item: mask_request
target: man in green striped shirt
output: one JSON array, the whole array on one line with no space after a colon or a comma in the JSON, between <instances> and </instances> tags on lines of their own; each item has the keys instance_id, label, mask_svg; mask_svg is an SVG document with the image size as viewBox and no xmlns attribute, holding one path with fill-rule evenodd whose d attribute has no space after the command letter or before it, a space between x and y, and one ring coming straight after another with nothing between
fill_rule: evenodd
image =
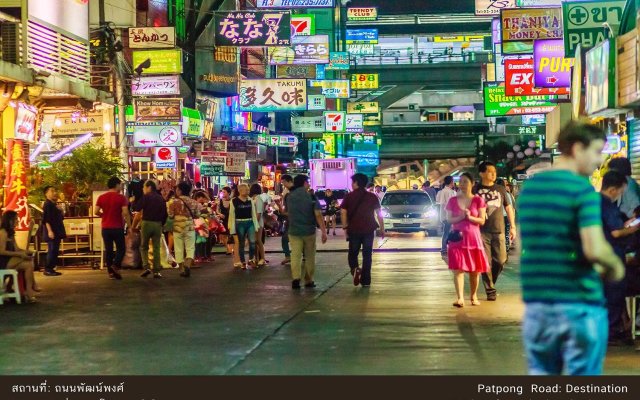
<instances>
[{"instance_id":1,"label":"man in green striped shirt","mask_svg":"<svg viewBox=\"0 0 640 400\"><path fill-rule=\"evenodd\" d=\"M602 278L617 281L624 277L624 266L606 240L602 229L600 198L587 178L604 162L601 153L605 143L605 134L597 127L572 121L559 134L558 147L562 154L555 162L553 169L538 174L525 184L519 198L519 219L522 246L521 275L523 298L526 305L523 332L530 374L537 375L597 375L601 373L607 345L608 326Z\"/></svg>"}]
</instances>

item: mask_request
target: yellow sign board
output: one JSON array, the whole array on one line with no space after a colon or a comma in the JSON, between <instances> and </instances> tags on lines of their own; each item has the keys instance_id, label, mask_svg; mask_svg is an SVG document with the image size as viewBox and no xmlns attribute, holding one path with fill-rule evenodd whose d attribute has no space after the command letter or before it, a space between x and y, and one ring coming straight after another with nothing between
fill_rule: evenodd
<instances>
[{"instance_id":1,"label":"yellow sign board","mask_svg":"<svg viewBox=\"0 0 640 400\"><path fill-rule=\"evenodd\" d=\"M351 77L351 89L362 90L376 89L379 88L379 74L352 74Z\"/></svg>"},{"instance_id":2,"label":"yellow sign board","mask_svg":"<svg viewBox=\"0 0 640 400\"><path fill-rule=\"evenodd\" d=\"M379 112L379 102L348 102L347 105L347 113L360 113L364 114L377 113Z\"/></svg>"},{"instance_id":3,"label":"yellow sign board","mask_svg":"<svg viewBox=\"0 0 640 400\"><path fill-rule=\"evenodd\" d=\"M169 49L165 50L155 50L133 51L133 58L132 62L134 71L137 69L141 70L141 74L145 75L166 74L180 74L183 72L182 59L182 53L181 49ZM150 66L146 68L142 65L149 59Z\"/></svg>"}]
</instances>

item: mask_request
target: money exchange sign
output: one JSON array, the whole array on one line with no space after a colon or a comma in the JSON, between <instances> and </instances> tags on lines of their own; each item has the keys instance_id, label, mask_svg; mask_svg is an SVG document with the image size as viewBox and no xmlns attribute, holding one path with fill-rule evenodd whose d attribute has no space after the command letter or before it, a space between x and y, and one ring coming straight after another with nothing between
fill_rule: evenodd
<instances>
[{"instance_id":1,"label":"money exchange sign","mask_svg":"<svg viewBox=\"0 0 640 400\"><path fill-rule=\"evenodd\" d=\"M240 83L240 111L247 111L270 112L277 111L287 111L306 110L307 106L307 88L305 79L258 79L254 80L242 80Z\"/></svg>"},{"instance_id":2,"label":"money exchange sign","mask_svg":"<svg viewBox=\"0 0 640 400\"><path fill-rule=\"evenodd\" d=\"M262 11L253 12L245 11L233 11L228 13L215 13L215 20L216 31L215 42L215 46L289 46L291 43L291 16L289 12L279 11L264 12Z\"/></svg>"},{"instance_id":3,"label":"money exchange sign","mask_svg":"<svg viewBox=\"0 0 640 400\"><path fill-rule=\"evenodd\" d=\"M511 59L505 61L505 94L508 96L525 96L548 95L566 95L571 93L568 87L540 88L534 87L534 60L530 59Z\"/></svg>"},{"instance_id":4,"label":"money exchange sign","mask_svg":"<svg viewBox=\"0 0 640 400\"><path fill-rule=\"evenodd\" d=\"M605 22L610 26L615 36L620 25L626 2L625 0L608 0L606 1L597 1L563 2L562 6L564 22L564 27L565 53L566 57L574 57L576 47L579 43L583 49L588 49L603 41L607 38L603 25Z\"/></svg>"},{"instance_id":5,"label":"money exchange sign","mask_svg":"<svg viewBox=\"0 0 640 400\"><path fill-rule=\"evenodd\" d=\"M504 86L498 82L489 82L484 84L484 96L485 116L490 117L512 115L539 114L552 112L556 104L550 101L556 98L553 96L506 96Z\"/></svg>"},{"instance_id":6,"label":"money exchange sign","mask_svg":"<svg viewBox=\"0 0 640 400\"><path fill-rule=\"evenodd\" d=\"M519 9L505 9L501 11L502 38L503 42L516 41L530 41L542 39L555 39L563 37L563 25L561 8L533 8L525 9L521 8Z\"/></svg>"}]
</instances>

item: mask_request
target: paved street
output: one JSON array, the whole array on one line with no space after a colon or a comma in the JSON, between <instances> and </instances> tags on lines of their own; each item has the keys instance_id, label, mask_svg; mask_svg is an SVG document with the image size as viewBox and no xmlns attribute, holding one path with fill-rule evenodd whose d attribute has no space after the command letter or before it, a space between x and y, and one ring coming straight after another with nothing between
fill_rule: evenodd
<instances>
[{"instance_id":1,"label":"paved street","mask_svg":"<svg viewBox=\"0 0 640 400\"><path fill-rule=\"evenodd\" d=\"M323 247L333 251L320 253L316 289L293 292L290 288L289 270L279 266L281 254L268 254L273 266L261 270L233 271L229 257L219 255L216 262L195 270L190 280L181 279L175 270L166 271L164 280L138 278L138 271L124 271L124 281L110 281L102 271L64 269L64 276L56 278L37 277L45 291L39 298L40 304L0 306L1 333L0 374L166 374L185 375L232 374L526 374L519 325L523 307L519 299L517 270L511 266L500 281L500 296L497 302L482 302L481 306L455 309L451 306L454 296L450 273L436 249L437 239L392 238L379 242L383 249L406 249L376 253L374 257L373 285L370 289L354 288L346 266L345 241L339 235ZM606 374L640 374L640 353L631 348L614 348L607 359ZM276 250L279 238L269 239L268 249ZM417 251L419 245L427 246L424 251Z\"/></svg>"}]
</instances>

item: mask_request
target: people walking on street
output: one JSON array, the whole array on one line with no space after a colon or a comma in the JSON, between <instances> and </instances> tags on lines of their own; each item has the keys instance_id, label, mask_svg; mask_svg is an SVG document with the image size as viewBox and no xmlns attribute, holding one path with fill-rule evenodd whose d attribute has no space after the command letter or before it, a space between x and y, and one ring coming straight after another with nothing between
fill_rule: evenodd
<instances>
[{"instance_id":1,"label":"people walking on street","mask_svg":"<svg viewBox=\"0 0 640 400\"><path fill-rule=\"evenodd\" d=\"M282 231L281 244L285 258L281 263L281 265L289 265L291 262L291 255L289 239L289 231L288 212L286 208L286 200L290 191L293 187L293 178L289 175L286 174L281 176L281 180L283 187L283 191L280 199L276 203L279 209L279 214L283 227Z\"/></svg>"},{"instance_id":2,"label":"people walking on street","mask_svg":"<svg viewBox=\"0 0 640 400\"><path fill-rule=\"evenodd\" d=\"M286 207L289 225L289 237L291 248L292 289L300 289L302 277L306 288L312 288L316 286L314 280L316 257L316 229L320 226L322 243L326 243L327 239L326 228L318 200L308 192L309 186L309 177L305 175L298 175L294 178L292 191L286 196ZM303 273L303 253L304 255L304 276Z\"/></svg>"},{"instance_id":3,"label":"people walking on street","mask_svg":"<svg viewBox=\"0 0 640 400\"><path fill-rule=\"evenodd\" d=\"M134 220L134 226L140 229L141 233L141 240L140 251L144 271L141 275L144 279L151 274L149 255L149 243L150 239L152 243L153 261L153 274L154 278L162 278L161 269L161 242L163 231L163 226L167 219L167 204L161 194L157 191L157 187L154 181L148 180L143 186L144 195L139 203L134 207L140 214L136 221L141 220L138 226Z\"/></svg>"},{"instance_id":4,"label":"people walking on street","mask_svg":"<svg viewBox=\"0 0 640 400\"><path fill-rule=\"evenodd\" d=\"M457 299L452 305L459 308L464 306L464 275L468 272L470 283L470 300L472 305L476 306L480 305L477 295L480 274L485 272L489 269L488 259L485 251L480 228L486 222L486 205L481 197L473 194L474 179L469 173L463 173L460 178L460 190L458 194L450 198L445 208L447 215L447 220L451 227L450 233L447 234L448 260L449 269L454 272L454 282Z\"/></svg>"},{"instance_id":5,"label":"people walking on street","mask_svg":"<svg viewBox=\"0 0 640 400\"><path fill-rule=\"evenodd\" d=\"M440 210L440 217L442 222L443 228L443 233L441 247L441 254L447 254L447 239L452 225L448 221L446 208L449 203L450 199L456 196L455 185L454 181L452 176L445 177L443 184L444 188L436 194L436 202L439 206Z\"/></svg>"},{"instance_id":6,"label":"people walking on street","mask_svg":"<svg viewBox=\"0 0 640 400\"><path fill-rule=\"evenodd\" d=\"M376 229L380 237L384 237L384 222L378 197L373 193L366 191L368 177L360 172L351 177L353 191L347 194L341 205L341 220L349 245L348 261L355 286L361 285L368 288L371 284L371 274L373 245ZM358 259L361 248L363 256L362 268L359 267Z\"/></svg>"},{"instance_id":7,"label":"people walking on street","mask_svg":"<svg viewBox=\"0 0 640 400\"><path fill-rule=\"evenodd\" d=\"M95 215L101 218L101 225L105 254L105 263L110 278L120 280L122 279L120 271L126 250L125 231L125 224L130 229L132 225L131 217L128 206L128 202L125 196L121 193L122 189L122 182L118 177L113 177L108 180L107 184L109 191L99 196L95 205Z\"/></svg>"},{"instance_id":8,"label":"people walking on street","mask_svg":"<svg viewBox=\"0 0 640 400\"><path fill-rule=\"evenodd\" d=\"M326 219L325 223L327 228L327 234L329 234L332 227L333 227L333 235L336 236L336 216L339 207L337 198L331 189L326 189L325 194L325 207L323 211Z\"/></svg>"},{"instance_id":9,"label":"people walking on street","mask_svg":"<svg viewBox=\"0 0 640 400\"><path fill-rule=\"evenodd\" d=\"M266 204L264 201L262 196L263 192L262 188L259 183L254 183L250 188L250 196L255 206L256 212L256 216L258 223L258 229L256 233L256 259L258 268L266 265L265 257L264 238L264 218L266 211Z\"/></svg>"},{"instance_id":10,"label":"people walking on street","mask_svg":"<svg viewBox=\"0 0 640 400\"><path fill-rule=\"evenodd\" d=\"M46 200L43 207L43 215L42 220L44 241L47 243L48 248L46 260L46 264L44 274L46 276L58 276L63 274L55 270L57 263L60 250L61 241L66 237L66 231L64 225L64 214L60 205L57 204L58 198L58 190L50 185L44 188Z\"/></svg>"},{"instance_id":11,"label":"people walking on street","mask_svg":"<svg viewBox=\"0 0 640 400\"><path fill-rule=\"evenodd\" d=\"M614 170L619 172L626 177L627 184L623 194L617 202L620 210L628 218L632 218L634 215L634 210L640 206L640 187L636 181L631 176L632 173L630 160L624 157L619 157L611 160L608 165L609 170Z\"/></svg>"},{"instance_id":12,"label":"people walking on street","mask_svg":"<svg viewBox=\"0 0 640 400\"><path fill-rule=\"evenodd\" d=\"M601 189L602 221L605 237L619 258L624 264L627 249L631 244L630 237L640 230L640 225L629 226L633 219L625 222L622 211L618 208L617 202L623 195L627 187L627 177L616 170L611 170L603 176ZM628 283L627 276L619 282L606 282L604 287L608 310L609 332L608 336L610 344L633 344L632 338L624 326L623 317L626 313L626 299Z\"/></svg>"},{"instance_id":13,"label":"people walking on street","mask_svg":"<svg viewBox=\"0 0 640 400\"><path fill-rule=\"evenodd\" d=\"M233 255L233 247L234 241L233 237L229 233L229 219L231 203L231 194L232 192L230 187L224 186L220 192L219 197L220 195L219 201L217 207L217 216L221 221L225 229L225 233L220 233L219 238L220 242L226 247L226 255Z\"/></svg>"},{"instance_id":14,"label":"people walking on street","mask_svg":"<svg viewBox=\"0 0 640 400\"><path fill-rule=\"evenodd\" d=\"M433 203L434 201L435 203L436 199L437 194L435 188L431 187L430 181L426 180L423 184L422 186L422 190L429 195L429 196Z\"/></svg>"},{"instance_id":15,"label":"people walking on street","mask_svg":"<svg viewBox=\"0 0 640 400\"><path fill-rule=\"evenodd\" d=\"M247 184L243 183L238 185L238 196L232 199L231 204L229 222L230 234L234 236L235 245L234 252L234 268L239 268L246 269L255 265L254 259L256 251L256 234L259 228L256 212L255 205L249 195L250 189ZM245 260L245 244L248 239L249 243L249 261Z\"/></svg>"},{"instance_id":16,"label":"people walking on street","mask_svg":"<svg viewBox=\"0 0 640 400\"><path fill-rule=\"evenodd\" d=\"M507 260L507 251L505 237L505 221L503 217L503 210L505 210L511 225L509 234L513 240L516 236L515 212L504 187L496 184L497 172L495 165L490 162L486 161L479 164L479 171L482 182L474 187L473 193L481 196L486 205L487 220L481 229L486 254L489 260L490 268L482 276L488 301L495 301L497 297L496 283L501 273Z\"/></svg>"},{"instance_id":17,"label":"people walking on street","mask_svg":"<svg viewBox=\"0 0 640 400\"><path fill-rule=\"evenodd\" d=\"M3 212L0 222L0 270L5 269L13 269L24 273L25 285L25 290L24 294L27 302L32 303L36 302L36 293L41 291L36 283L34 275L34 265L31 251L19 249L15 239L15 229L18 224L18 215L16 211L8 210ZM18 282L13 282L13 291L19 291ZM0 285L4 285L4 282L0 282Z\"/></svg>"},{"instance_id":18,"label":"people walking on street","mask_svg":"<svg viewBox=\"0 0 640 400\"><path fill-rule=\"evenodd\" d=\"M512 247L515 240L515 237L511 240L511 224L507 213L506 208L503 208L503 217L505 225L505 242L506 248L508 253ZM510 191L508 183L505 179L500 178L495 181L497 185L505 188L506 195L509 199L509 203L512 204L515 215L515 200Z\"/></svg>"},{"instance_id":19,"label":"people walking on street","mask_svg":"<svg viewBox=\"0 0 640 400\"><path fill-rule=\"evenodd\" d=\"M521 279L523 299L526 307L522 328L530 375L600 375L607 347L608 327L602 276L609 280L620 281L624 276L624 265L607 241L603 232L600 197L587 178L604 162L601 154L605 144L606 135L599 127L579 122L571 122L559 133L558 148L562 155L555 160L552 169L538 173L526 182L519 196L519 219L521 231Z\"/></svg>"},{"instance_id":20,"label":"people walking on street","mask_svg":"<svg viewBox=\"0 0 640 400\"><path fill-rule=\"evenodd\" d=\"M174 201L168 204L168 218L173 221L171 230L173 234L175 254L175 259L178 264L181 271L180 276L186 278L190 277L190 273L194 262L196 242L196 236L194 220L200 217L200 205L190 197L191 187L189 183L185 182L180 182L175 189L176 195Z\"/></svg>"},{"instance_id":21,"label":"people walking on street","mask_svg":"<svg viewBox=\"0 0 640 400\"><path fill-rule=\"evenodd\" d=\"M378 185L375 185L374 188L374 194L379 198L377 199L381 202L384 195L385 194L382 189L382 186Z\"/></svg>"}]
</instances>

